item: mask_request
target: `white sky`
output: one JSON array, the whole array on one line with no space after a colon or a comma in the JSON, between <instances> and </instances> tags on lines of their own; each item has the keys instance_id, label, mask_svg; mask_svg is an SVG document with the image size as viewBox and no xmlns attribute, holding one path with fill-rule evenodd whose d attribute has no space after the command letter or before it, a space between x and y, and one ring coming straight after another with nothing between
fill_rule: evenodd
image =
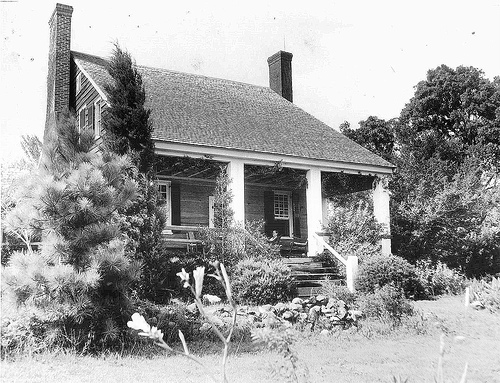
<instances>
[{"instance_id":1,"label":"white sky","mask_svg":"<svg viewBox=\"0 0 500 383\"><path fill-rule=\"evenodd\" d=\"M218 1L176 1L174 5L167 1L149 1L60 0L74 7L72 22L72 49L102 56L110 55L113 41L117 41L132 54L138 64L200 74L266 86L268 82L267 57L284 48L294 54L292 63L294 103L334 128L347 119L354 126L371 115L386 119L397 117L413 94L415 85L425 78L427 70L445 64L454 68L460 65L474 66L483 70L489 79L500 74L500 0L444 0L394 1L384 0L307 2L303 1ZM20 134L36 134L42 138L45 120L48 43L48 22L56 2L42 0L0 0L0 99L1 157L4 161L20 155Z\"/></svg>"}]
</instances>

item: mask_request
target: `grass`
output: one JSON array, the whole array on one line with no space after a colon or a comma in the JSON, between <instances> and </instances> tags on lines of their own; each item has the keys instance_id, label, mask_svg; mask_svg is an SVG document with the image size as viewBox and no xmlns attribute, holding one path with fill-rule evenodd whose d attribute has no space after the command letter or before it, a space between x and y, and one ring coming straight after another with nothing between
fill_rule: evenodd
<instances>
[{"instance_id":1,"label":"grass","mask_svg":"<svg viewBox=\"0 0 500 383\"><path fill-rule=\"evenodd\" d=\"M445 334L445 351L443 361L445 382L459 382L466 362L468 365L467 382L500 382L500 315L463 307L462 297L445 297L438 300L415 302L425 320L424 333L418 331L420 320L382 336L376 323L366 323L360 331L352 329L325 336L317 333L304 335L295 345L300 358L309 368L311 382L393 382L393 376L409 382L433 382L436 375L439 356L440 334ZM196 365L182 357L158 355L150 357L124 356L113 354L96 357L60 353L38 355L32 358L24 357L2 361L0 380L4 382L157 382L203 382L208 381ZM277 355L261 350L241 347L237 353L230 355L227 368L231 382L275 382L271 377L272 364L279 359ZM204 362L218 372L220 364L220 355L210 346L198 345L192 349L204 350L201 355Z\"/></svg>"}]
</instances>

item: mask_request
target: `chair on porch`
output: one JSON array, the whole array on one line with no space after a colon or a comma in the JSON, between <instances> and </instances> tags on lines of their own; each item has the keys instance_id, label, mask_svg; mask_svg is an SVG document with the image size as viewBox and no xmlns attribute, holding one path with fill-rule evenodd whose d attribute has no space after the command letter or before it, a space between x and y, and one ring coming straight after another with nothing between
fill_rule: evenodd
<instances>
[{"instance_id":1,"label":"chair on porch","mask_svg":"<svg viewBox=\"0 0 500 383\"><path fill-rule=\"evenodd\" d=\"M289 258L292 257L297 257L306 256L308 248L308 241L306 238L292 237L294 238L286 237L281 237L279 242L280 252L281 256Z\"/></svg>"}]
</instances>

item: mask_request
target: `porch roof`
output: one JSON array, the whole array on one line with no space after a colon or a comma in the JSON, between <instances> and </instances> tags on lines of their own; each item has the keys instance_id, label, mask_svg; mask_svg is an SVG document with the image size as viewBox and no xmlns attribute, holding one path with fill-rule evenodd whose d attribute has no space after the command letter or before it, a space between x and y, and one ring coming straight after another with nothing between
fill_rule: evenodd
<instances>
[{"instance_id":1,"label":"porch roof","mask_svg":"<svg viewBox=\"0 0 500 383\"><path fill-rule=\"evenodd\" d=\"M153 138L161 141L219 148L249 151L257 153L266 153L353 164L370 165L386 168L389 173L393 165L364 148L280 96L269 88L221 79L142 66L138 66L146 88L146 107L151 109L151 116L154 129ZM96 85L103 95L105 84L112 81L106 69L106 59L78 52L72 52L73 60Z\"/></svg>"}]
</instances>

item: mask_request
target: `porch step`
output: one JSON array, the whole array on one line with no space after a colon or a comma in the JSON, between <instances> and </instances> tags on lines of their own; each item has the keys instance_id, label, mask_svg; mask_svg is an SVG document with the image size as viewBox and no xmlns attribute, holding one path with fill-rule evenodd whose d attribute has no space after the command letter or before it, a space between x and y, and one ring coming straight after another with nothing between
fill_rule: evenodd
<instances>
[{"instance_id":1,"label":"porch step","mask_svg":"<svg viewBox=\"0 0 500 383\"><path fill-rule=\"evenodd\" d=\"M339 277L336 273L336 269L330 266L325 265L319 259L312 257L300 257L298 258L284 258L283 260L289 267L295 280L295 284L297 288L298 296L302 298L307 298L313 295L318 294L321 289L322 283L326 280L332 281L333 283L341 285L345 283L344 279Z\"/></svg>"}]
</instances>

